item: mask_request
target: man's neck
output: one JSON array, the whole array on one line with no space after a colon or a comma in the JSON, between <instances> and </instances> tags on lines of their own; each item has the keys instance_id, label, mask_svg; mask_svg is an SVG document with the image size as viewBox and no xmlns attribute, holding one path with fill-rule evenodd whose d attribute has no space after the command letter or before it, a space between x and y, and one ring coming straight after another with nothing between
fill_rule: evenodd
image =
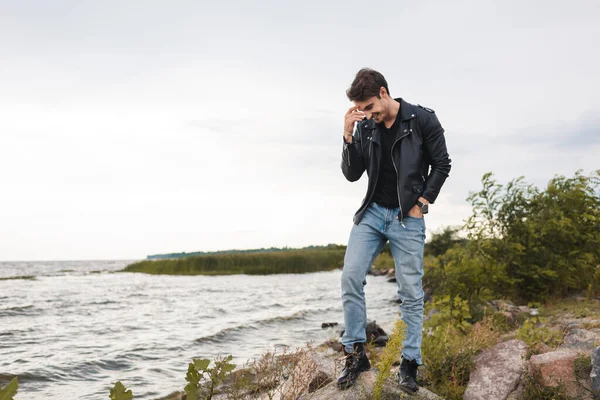
<instances>
[{"instance_id":1,"label":"man's neck","mask_svg":"<svg viewBox=\"0 0 600 400\"><path fill-rule=\"evenodd\" d=\"M384 125L389 129L394 123L396 119L400 109L400 103L394 99L391 102L390 109L390 113L388 113L388 117L384 121Z\"/></svg>"}]
</instances>

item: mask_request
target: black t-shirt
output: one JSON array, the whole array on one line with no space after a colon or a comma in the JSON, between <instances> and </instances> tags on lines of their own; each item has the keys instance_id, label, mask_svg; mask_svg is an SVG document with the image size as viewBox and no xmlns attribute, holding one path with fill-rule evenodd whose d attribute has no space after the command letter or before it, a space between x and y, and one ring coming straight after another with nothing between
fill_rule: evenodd
<instances>
[{"instance_id":1,"label":"black t-shirt","mask_svg":"<svg viewBox=\"0 0 600 400\"><path fill-rule=\"evenodd\" d=\"M372 201L382 206L389 208L399 208L397 185L397 175L393 164L391 151L400 123L400 111L399 111L392 126L388 129L383 122L378 126L381 133L381 141L382 155L378 180L374 195Z\"/></svg>"}]
</instances>

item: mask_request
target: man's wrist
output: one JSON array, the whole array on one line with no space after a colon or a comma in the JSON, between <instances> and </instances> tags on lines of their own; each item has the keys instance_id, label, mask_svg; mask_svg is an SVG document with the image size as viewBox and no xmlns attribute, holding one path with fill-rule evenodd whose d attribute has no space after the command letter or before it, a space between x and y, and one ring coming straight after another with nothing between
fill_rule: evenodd
<instances>
[{"instance_id":1,"label":"man's wrist","mask_svg":"<svg viewBox=\"0 0 600 400\"><path fill-rule=\"evenodd\" d=\"M430 202L426 199L422 197L419 197L418 200L419 201L424 204L430 204Z\"/></svg>"},{"instance_id":2,"label":"man's wrist","mask_svg":"<svg viewBox=\"0 0 600 400\"><path fill-rule=\"evenodd\" d=\"M348 144L352 144L353 140L352 141L353 137L352 135L348 135L348 137L345 133L344 136L344 142Z\"/></svg>"}]
</instances>

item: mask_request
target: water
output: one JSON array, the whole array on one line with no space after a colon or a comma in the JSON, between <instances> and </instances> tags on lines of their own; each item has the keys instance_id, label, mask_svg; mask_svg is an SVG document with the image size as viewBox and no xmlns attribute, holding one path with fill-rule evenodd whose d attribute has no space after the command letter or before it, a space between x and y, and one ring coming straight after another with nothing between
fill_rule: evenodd
<instances>
[{"instance_id":1,"label":"water","mask_svg":"<svg viewBox=\"0 0 600 400\"><path fill-rule=\"evenodd\" d=\"M317 345L336 335L337 328L321 330L321 322L343 322L340 294L340 270L319 273L258 276L164 276L117 272L132 261L65 261L59 262L0 262L0 383L4 385L15 374L19 379L19 391L15 399L105 399L115 381L120 380L132 390L136 399L154 399L184 388L188 362L193 358L211 358L231 354L238 365L282 345L296 348L310 341ZM398 306L390 300L396 295L396 285L386 282L386 278L368 276L366 289L368 318L390 327L398 314ZM14 278L33 275L33 279Z\"/></svg>"}]
</instances>

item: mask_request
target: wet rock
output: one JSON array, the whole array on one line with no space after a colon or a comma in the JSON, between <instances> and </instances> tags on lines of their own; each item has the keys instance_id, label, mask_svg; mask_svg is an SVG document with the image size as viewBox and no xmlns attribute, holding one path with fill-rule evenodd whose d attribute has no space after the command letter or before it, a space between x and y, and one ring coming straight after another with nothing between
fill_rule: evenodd
<instances>
[{"instance_id":1,"label":"wet rock","mask_svg":"<svg viewBox=\"0 0 600 400\"><path fill-rule=\"evenodd\" d=\"M577 397L583 394L583 389L576 380L574 362L578 355L578 352L570 349L560 349L560 350L532 356L530 360L530 375L542 385L548 387L558 387L561 383L565 387L567 395L571 397Z\"/></svg>"},{"instance_id":2,"label":"wet rock","mask_svg":"<svg viewBox=\"0 0 600 400\"><path fill-rule=\"evenodd\" d=\"M324 322L323 324L322 322L321 328L324 329L337 326L339 324L336 322L330 322L328 323Z\"/></svg>"},{"instance_id":3,"label":"wet rock","mask_svg":"<svg viewBox=\"0 0 600 400\"><path fill-rule=\"evenodd\" d=\"M499 344L491 348L483 350L474 360L476 364L476 368L471 372L469 382L463 398L466 400L504 400L516 389L520 381L525 364L525 358L527 347L525 343L519 340L512 340Z\"/></svg>"}]
</instances>

